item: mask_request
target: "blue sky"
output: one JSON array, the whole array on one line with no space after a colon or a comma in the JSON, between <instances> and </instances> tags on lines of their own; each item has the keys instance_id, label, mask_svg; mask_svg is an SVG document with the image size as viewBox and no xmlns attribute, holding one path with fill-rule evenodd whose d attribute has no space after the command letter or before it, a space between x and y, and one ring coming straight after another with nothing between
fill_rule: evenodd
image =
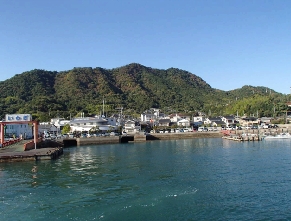
<instances>
[{"instance_id":1,"label":"blue sky","mask_svg":"<svg viewBox=\"0 0 291 221\"><path fill-rule=\"evenodd\" d=\"M113 68L123 66L135 62L149 67L163 69L174 67L188 71L202 78L212 87L226 91L239 88L245 85L260 86L265 86L282 93L289 94L291 83L289 79L291 68L291 1L287 0L159 0L52 0L48 1L30 0L0 0L0 47L0 81L8 79L15 75L34 69L42 69L52 71L62 71L71 69L75 67L92 67Z\"/></svg>"}]
</instances>

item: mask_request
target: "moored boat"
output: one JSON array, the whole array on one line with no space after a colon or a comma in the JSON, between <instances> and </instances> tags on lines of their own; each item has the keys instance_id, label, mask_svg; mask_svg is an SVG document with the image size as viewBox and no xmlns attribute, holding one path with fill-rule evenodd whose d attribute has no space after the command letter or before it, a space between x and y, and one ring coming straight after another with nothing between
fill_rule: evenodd
<instances>
[{"instance_id":1,"label":"moored boat","mask_svg":"<svg viewBox=\"0 0 291 221\"><path fill-rule=\"evenodd\" d=\"M272 136L272 135L265 136L264 139L291 139L291 135L288 133L280 133L280 134Z\"/></svg>"}]
</instances>

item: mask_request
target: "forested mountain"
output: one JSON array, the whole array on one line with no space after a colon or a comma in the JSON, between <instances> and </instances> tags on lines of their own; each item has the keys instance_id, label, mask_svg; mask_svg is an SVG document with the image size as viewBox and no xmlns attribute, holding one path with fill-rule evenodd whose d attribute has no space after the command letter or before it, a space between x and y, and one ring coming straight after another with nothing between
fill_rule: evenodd
<instances>
[{"instance_id":1,"label":"forested mountain","mask_svg":"<svg viewBox=\"0 0 291 221\"><path fill-rule=\"evenodd\" d=\"M40 70L33 70L19 74L5 81L0 82L0 115L2 118L8 113L31 113L36 118L42 121L54 117L59 116L63 117L74 116L83 111L87 115L99 114L105 110L108 114L116 112L121 106L126 114L133 114L140 113L152 107L159 108L164 112L168 113L173 112L187 112L194 114L200 110L210 115L236 114L238 111L245 114L251 114L255 113L273 115L277 110L277 113L286 109L286 103L288 96L277 93L265 87L259 87L245 86L240 89L229 91L224 91L213 88L199 77L186 71L175 68L165 70L155 69L134 63L121 67L112 69L96 68L74 68L71 70L61 72ZM274 112L274 105L278 105L278 109Z\"/></svg>"}]
</instances>

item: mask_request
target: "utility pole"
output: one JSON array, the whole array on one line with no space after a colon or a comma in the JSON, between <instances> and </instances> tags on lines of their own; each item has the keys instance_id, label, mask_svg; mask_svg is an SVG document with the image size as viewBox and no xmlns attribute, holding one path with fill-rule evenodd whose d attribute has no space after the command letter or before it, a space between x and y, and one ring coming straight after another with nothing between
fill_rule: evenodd
<instances>
[{"instance_id":1,"label":"utility pole","mask_svg":"<svg viewBox=\"0 0 291 221\"><path fill-rule=\"evenodd\" d=\"M104 117L104 94L103 97L103 112L102 116Z\"/></svg>"}]
</instances>

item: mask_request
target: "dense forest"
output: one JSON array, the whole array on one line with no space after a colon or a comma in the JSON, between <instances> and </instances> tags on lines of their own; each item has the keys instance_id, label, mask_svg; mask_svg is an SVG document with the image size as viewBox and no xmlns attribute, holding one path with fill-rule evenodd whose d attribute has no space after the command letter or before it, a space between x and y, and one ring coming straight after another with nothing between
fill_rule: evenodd
<instances>
[{"instance_id":1,"label":"dense forest","mask_svg":"<svg viewBox=\"0 0 291 221\"><path fill-rule=\"evenodd\" d=\"M203 111L207 116L236 115L256 116L260 117L265 116L275 117L284 115L288 109L286 103L291 99L290 95L283 95L265 87L244 86L240 89L225 91L213 88L199 77L186 71L175 68L164 70L156 69L133 63L128 65L112 69L83 67L61 72L34 69L15 76L7 80L0 82L0 117L4 118L5 114L24 113L31 113L33 118L43 122L55 117L62 117L67 118L77 116L82 112L86 116L97 115L105 113L109 115L117 112L122 108L124 114L135 116L151 108L160 108L163 113L183 112L193 115Z\"/></svg>"}]
</instances>

